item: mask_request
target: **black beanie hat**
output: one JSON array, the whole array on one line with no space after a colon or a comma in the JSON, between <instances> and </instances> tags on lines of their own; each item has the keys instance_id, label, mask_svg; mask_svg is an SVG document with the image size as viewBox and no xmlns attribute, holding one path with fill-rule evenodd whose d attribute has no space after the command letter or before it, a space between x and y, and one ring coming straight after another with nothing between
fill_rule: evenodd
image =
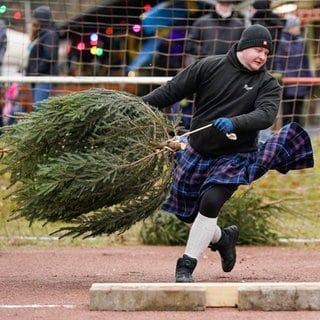
<instances>
[{"instance_id":1,"label":"black beanie hat","mask_svg":"<svg viewBox=\"0 0 320 320\"><path fill-rule=\"evenodd\" d=\"M52 18L50 7L45 5L43 5L38 7L33 11L32 18L38 19L37 20L44 26L45 26L49 24L51 22Z\"/></svg>"},{"instance_id":2,"label":"black beanie hat","mask_svg":"<svg viewBox=\"0 0 320 320\"><path fill-rule=\"evenodd\" d=\"M271 1L269 0L256 0L253 4L253 8L257 10L266 10L270 9L271 3Z\"/></svg>"},{"instance_id":3,"label":"black beanie hat","mask_svg":"<svg viewBox=\"0 0 320 320\"><path fill-rule=\"evenodd\" d=\"M261 47L269 49L269 52L273 51L272 50L272 38L270 33L268 29L265 27L259 24L254 24L245 29L242 34L237 47L237 51L241 51L248 48L255 47Z\"/></svg>"}]
</instances>

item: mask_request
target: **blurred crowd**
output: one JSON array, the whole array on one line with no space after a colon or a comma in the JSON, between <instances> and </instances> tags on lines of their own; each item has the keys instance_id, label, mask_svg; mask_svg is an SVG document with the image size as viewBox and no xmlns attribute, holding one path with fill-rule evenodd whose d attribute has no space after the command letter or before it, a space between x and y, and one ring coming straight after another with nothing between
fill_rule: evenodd
<instances>
[{"instance_id":1,"label":"blurred crowd","mask_svg":"<svg viewBox=\"0 0 320 320\"><path fill-rule=\"evenodd\" d=\"M272 10L270 0L256 0L251 6L247 17L236 11L237 0L216 0L210 11L195 20L185 33L185 41L184 56L182 67L187 66L195 60L211 55L218 55L227 53L233 43L239 40L244 29L251 24L260 24L266 27L271 33L274 43L273 50L268 57L267 66L268 70L276 75L280 81L282 77L312 77L312 72L310 67L307 43L303 35L303 27L299 18L294 14L279 15ZM33 11L29 37L28 56L23 73L27 76L54 76L59 75L59 34L49 6L40 6ZM283 124L293 121L304 124L303 108L305 99L310 95L310 86L293 84L284 88L281 110L283 118ZM11 83L1 86L1 96L4 102L2 106L1 126L14 123L14 118L10 117L23 108L18 104L19 86ZM36 82L30 84L33 107L37 109L41 108L41 101L48 98L51 94L53 89L53 83ZM193 96L171 107L173 115L182 112L182 124L186 129L190 129L190 121L193 105ZM7 47L6 28L4 22L0 20L0 67Z\"/></svg>"}]
</instances>

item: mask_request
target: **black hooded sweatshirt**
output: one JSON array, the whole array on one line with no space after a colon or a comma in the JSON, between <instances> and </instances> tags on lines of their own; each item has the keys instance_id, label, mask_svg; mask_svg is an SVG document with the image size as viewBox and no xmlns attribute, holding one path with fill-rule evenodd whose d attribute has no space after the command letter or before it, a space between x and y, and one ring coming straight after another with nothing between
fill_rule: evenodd
<instances>
[{"instance_id":1,"label":"black hooded sweatshirt","mask_svg":"<svg viewBox=\"0 0 320 320\"><path fill-rule=\"evenodd\" d=\"M212 56L198 60L186 68L165 84L146 95L142 97L143 101L158 108L164 108L180 101L191 94L195 93L195 108L192 119L190 131L211 123L219 117L226 117L231 119L235 132L239 138L235 141L230 140L223 134L212 127L190 135L190 145L203 156L210 157L226 154L253 151L257 149L259 131L270 127L274 122L279 108L281 89L277 80L263 67L257 71L250 71L241 64L236 55L236 43L226 55Z\"/></svg>"}]
</instances>

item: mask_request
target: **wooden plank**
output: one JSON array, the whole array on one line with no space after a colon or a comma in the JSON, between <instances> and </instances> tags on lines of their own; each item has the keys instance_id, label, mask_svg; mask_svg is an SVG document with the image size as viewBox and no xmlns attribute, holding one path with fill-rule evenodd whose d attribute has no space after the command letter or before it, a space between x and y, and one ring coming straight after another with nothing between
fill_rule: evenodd
<instances>
[{"instance_id":1,"label":"wooden plank","mask_svg":"<svg viewBox=\"0 0 320 320\"><path fill-rule=\"evenodd\" d=\"M206 283L202 284L206 287L206 307L237 307L238 303L238 290L240 283Z\"/></svg>"}]
</instances>

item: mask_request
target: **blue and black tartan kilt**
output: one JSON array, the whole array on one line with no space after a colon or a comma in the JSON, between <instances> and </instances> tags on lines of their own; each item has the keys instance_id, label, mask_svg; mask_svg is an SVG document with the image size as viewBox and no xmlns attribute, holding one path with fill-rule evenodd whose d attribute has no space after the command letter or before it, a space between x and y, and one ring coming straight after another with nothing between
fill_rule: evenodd
<instances>
[{"instance_id":1,"label":"blue and black tartan kilt","mask_svg":"<svg viewBox=\"0 0 320 320\"><path fill-rule=\"evenodd\" d=\"M224 184L247 185L263 176L269 170L273 169L283 174L287 173L290 170L295 170L313 167L314 163L312 145L308 134L298 123L290 123L271 135L264 144L260 144L258 150L254 152L232 154L220 156L213 158L204 158L189 145L186 150L177 152L174 172L175 178L171 187L169 195L163 204L162 209L166 211L182 217L189 217L193 213L198 211L199 201L202 195L215 184Z\"/></svg>"}]
</instances>

